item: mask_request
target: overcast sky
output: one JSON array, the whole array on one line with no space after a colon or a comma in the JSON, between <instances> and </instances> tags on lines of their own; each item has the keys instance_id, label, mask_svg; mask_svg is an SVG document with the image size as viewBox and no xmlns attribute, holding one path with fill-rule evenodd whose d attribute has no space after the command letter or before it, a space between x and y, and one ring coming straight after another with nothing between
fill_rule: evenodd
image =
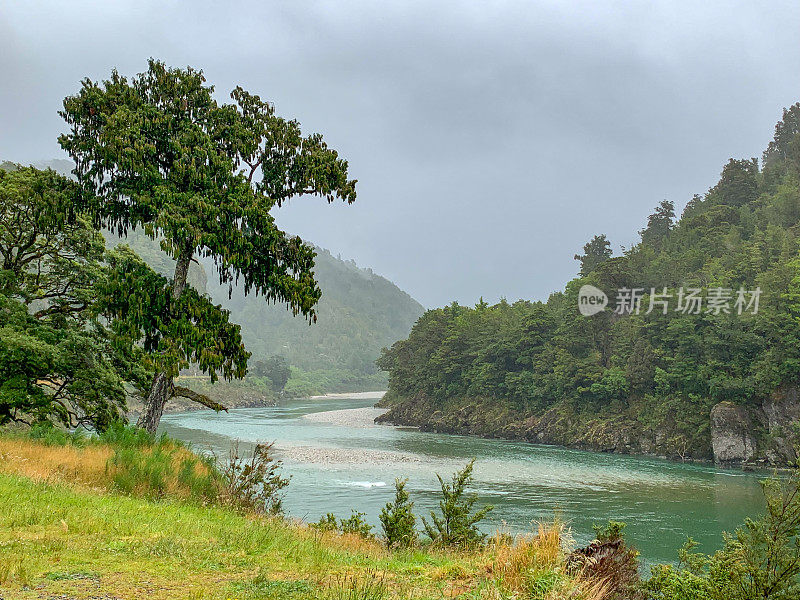
<instances>
[{"instance_id":1,"label":"overcast sky","mask_svg":"<svg viewBox=\"0 0 800 600\"><path fill-rule=\"evenodd\" d=\"M283 227L389 278L429 308L453 301L544 299L577 273L573 256L592 235L606 232L616 248L632 244L651 209L664 198L680 207L715 183L727 158L760 156L784 107L800 100L800 3L794 2L412 2L199 1L55 2L0 0L0 159L28 162L64 157L55 140L64 125L56 113L64 96L76 92L82 77L106 78L114 67L126 75L143 71L150 55L172 65L201 67L223 101L237 84L274 102L279 115L298 118L306 132L319 131L350 163L351 175L359 180L357 204L349 206L302 198L277 211Z\"/></svg>"}]
</instances>

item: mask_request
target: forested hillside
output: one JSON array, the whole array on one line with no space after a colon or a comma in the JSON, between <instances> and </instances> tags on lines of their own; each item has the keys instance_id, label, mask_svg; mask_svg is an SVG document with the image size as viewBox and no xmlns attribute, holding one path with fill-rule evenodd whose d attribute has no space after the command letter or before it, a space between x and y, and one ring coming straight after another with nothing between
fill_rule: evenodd
<instances>
[{"instance_id":1,"label":"forested hillside","mask_svg":"<svg viewBox=\"0 0 800 600\"><path fill-rule=\"evenodd\" d=\"M579 276L544 302L523 301L466 307L455 304L426 312L408 336L383 354L378 365L390 372L390 387L385 402L393 408L383 419L445 431L510 437L605 451L658 454L678 458L709 458L732 463L762 461L780 465L794 459L800 413L797 397L800 366L800 103L786 110L760 163L757 159L730 160L723 168L719 182L703 196L694 196L677 220L672 202L663 201L650 216L638 244L615 258L604 235L597 236L585 246ZM587 317L578 312L579 290L589 284L608 294L609 307Z\"/></svg>"},{"instance_id":2,"label":"forested hillside","mask_svg":"<svg viewBox=\"0 0 800 600\"><path fill-rule=\"evenodd\" d=\"M291 364L304 370L335 369L362 374L373 374L377 371L374 362L381 349L408 335L411 327L424 310L418 302L391 282L367 269L360 268L352 261L345 261L320 248L316 248L315 273L323 294L317 306L317 322L311 325L305 320L296 318L282 305L267 304L262 297L244 295L237 287L229 299L227 286L219 286L214 276L209 277L207 288L213 300L231 310L233 321L241 325L243 339L255 358L279 354L287 357Z\"/></svg>"},{"instance_id":3,"label":"forested hillside","mask_svg":"<svg viewBox=\"0 0 800 600\"><path fill-rule=\"evenodd\" d=\"M348 383L379 384L383 376L375 366L375 360L382 349L405 337L424 310L421 305L391 282L367 269L359 268L354 262L335 257L327 250L316 247L315 274L324 293L317 307L317 322L311 324L306 320L294 317L284 305L267 303L262 296L245 296L241 287L235 284L230 294L228 284L220 284L214 274L213 264L202 260L191 265L188 278L194 287L231 312L231 321L241 326L242 338L252 355L251 372L256 363L275 355L285 357L291 366L304 372L296 374L301 378L310 371L311 383L320 381L324 389L330 386L348 388ZM109 245L114 246L124 241L156 271L165 275L174 269L174 261L159 249L158 244L140 232L132 232L123 240L112 234L106 234Z\"/></svg>"}]
</instances>

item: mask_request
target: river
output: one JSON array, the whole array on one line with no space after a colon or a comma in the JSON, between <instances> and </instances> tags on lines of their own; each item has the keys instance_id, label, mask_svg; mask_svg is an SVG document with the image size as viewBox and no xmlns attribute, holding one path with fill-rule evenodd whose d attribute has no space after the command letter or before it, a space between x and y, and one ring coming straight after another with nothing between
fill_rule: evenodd
<instances>
[{"instance_id":1,"label":"river","mask_svg":"<svg viewBox=\"0 0 800 600\"><path fill-rule=\"evenodd\" d=\"M556 511L568 522L577 543L586 543L592 536L592 526L613 519L626 522L628 539L640 550L646 562L675 562L677 550L690 535L708 552L719 546L722 531L732 531L745 517L762 511L763 502L758 481L761 476L736 470L721 470L707 465L683 464L646 458L594 453L516 442L421 432L416 429L373 425L372 420L381 410L373 408L374 397L355 395L347 397L287 400L274 407L232 409L228 414L205 411L164 415L161 430L172 436L191 443L196 450L226 455L234 438L246 445L261 441L273 442L291 478L283 506L291 516L313 521L329 511L346 518L352 509L367 513L368 520L377 526L379 509L393 497L393 478L406 476L417 514L426 514L437 505L439 490L436 472L447 478L473 456L477 458L473 488L482 502L495 505L483 528L490 533L498 529L512 533L529 530L532 520L551 519Z\"/></svg>"}]
</instances>

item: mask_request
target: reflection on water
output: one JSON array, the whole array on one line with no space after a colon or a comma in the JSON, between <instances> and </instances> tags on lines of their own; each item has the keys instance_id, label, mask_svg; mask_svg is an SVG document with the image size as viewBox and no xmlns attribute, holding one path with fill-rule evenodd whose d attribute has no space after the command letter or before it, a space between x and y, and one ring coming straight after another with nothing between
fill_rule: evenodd
<instances>
[{"instance_id":1,"label":"reflection on water","mask_svg":"<svg viewBox=\"0 0 800 600\"><path fill-rule=\"evenodd\" d=\"M570 522L575 538L582 543L591 538L591 526L612 519L628 522L627 534L648 561L674 561L677 548L691 535L707 552L717 547L722 530L733 530L746 516L761 511L762 503L758 476L735 471L721 471L710 467L607 454L596 454L540 445L420 432L413 429L375 426L371 422L379 410L371 408L374 398L291 400L276 407L237 409L218 415L210 411L164 415L162 429L177 438L191 442L195 448L225 455L234 437L246 443L274 440L292 480L284 504L291 515L314 521L327 511L345 517L352 508L366 513L374 525L381 507L392 498L394 477L408 477L419 515L437 506L439 488L435 473L447 476L472 457L477 457L473 490L495 507L485 528L490 531L502 526L513 532L528 530L531 521L551 518L555 510Z\"/></svg>"}]
</instances>

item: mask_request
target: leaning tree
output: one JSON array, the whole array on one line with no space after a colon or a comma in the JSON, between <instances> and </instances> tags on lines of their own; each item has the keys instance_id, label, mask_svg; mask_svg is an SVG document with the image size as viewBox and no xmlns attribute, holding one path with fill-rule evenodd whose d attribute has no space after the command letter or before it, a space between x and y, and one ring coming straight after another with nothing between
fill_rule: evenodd
<instances>
[{"instance_id":1,"label":"leaning tree","mask_svg":"<svg viewBox=\"0 0 800 600\"><path fill-rule=\"evenodd\" d=\"M95 223L123 235L139 226L176 261L174 276L168 282L168 295L157 281L140 282L138 311L128 310L130 335L145 340L156 370L139 425L152 433L157 428L166 402L177 392L173 381L181 369L195 362L215 381L219 373L227 379L244 377L248 355L221 308L212 306L187 286L188 265L199 256L213 259L221 284L241 283L245 292L263 295L266 301L284 303L295 314L315 321L314 307L321 295L313 271L315 253L310 245L278 229L270 210L295 196L308 195L354 202L356 181L348 178L347 163L316 134L303 136L297 121L276 117L272 105L238 87L231 92L232 103L218 103L200 70L172 69L151 58L147 71L129 79L113 72L110 79L98 83L85 79L78 94L65 98L61 114L71 129L58 140L76 163L75 173L81 188L81 207L94 217Z\"/></svg>"}]
</instances>

